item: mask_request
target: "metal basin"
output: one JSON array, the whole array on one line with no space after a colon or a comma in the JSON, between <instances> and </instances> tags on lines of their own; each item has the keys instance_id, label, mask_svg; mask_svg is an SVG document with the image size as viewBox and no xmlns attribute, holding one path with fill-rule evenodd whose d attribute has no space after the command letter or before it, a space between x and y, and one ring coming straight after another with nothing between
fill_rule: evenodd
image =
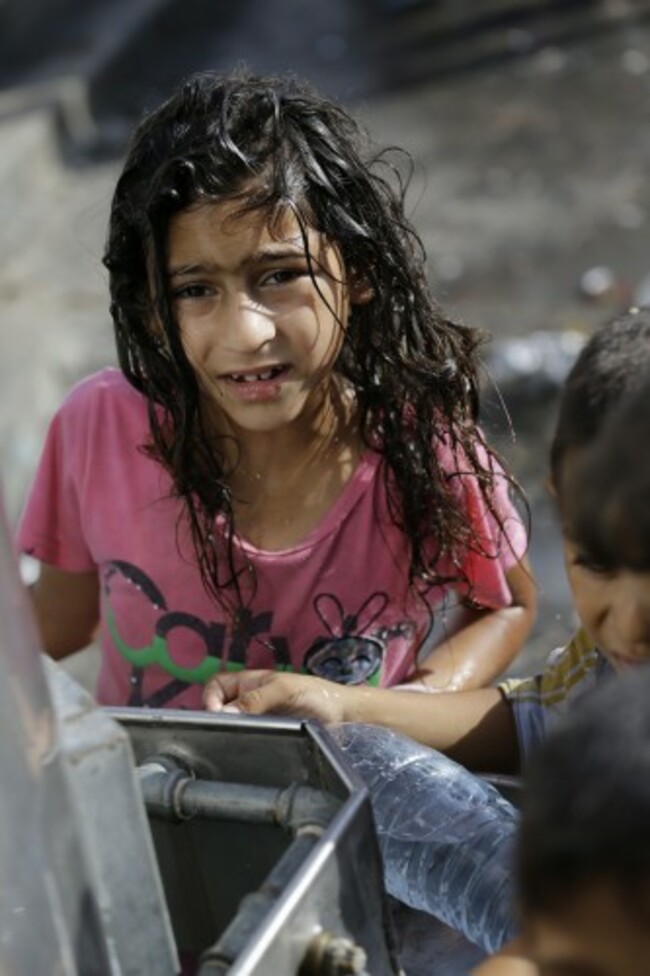
<instances>
[{"instance_id":1,"label":"metal basin","mask_svg":"<svg viewBox=\"0 0 650 976\"><path fill-rule=\"evenodd\" d=\"M394 976L399 970L393 950L369 802L365 788L347 768L326 731L313 722L164 710L106 709L128 733L139 772L157 858L176 942L187 972L197 972L201 976L282 974L369 973L373 976Z\"/></svg>"}]
</instances>

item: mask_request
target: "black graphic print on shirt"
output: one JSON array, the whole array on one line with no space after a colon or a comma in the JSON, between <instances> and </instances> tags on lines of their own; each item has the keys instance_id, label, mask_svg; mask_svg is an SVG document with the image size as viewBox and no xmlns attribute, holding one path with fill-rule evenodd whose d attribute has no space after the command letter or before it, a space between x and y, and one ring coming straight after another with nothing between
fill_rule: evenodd
<instances>
[{"instance_id":1,"label":"black graphic print on shirt","mask_svg":"<svg viewBox=\"0 0 650 976\"><path fill-rule=\"evenodd\" d=\"M164 595L149 576L131 563L114 559L103 570L103 585L107 626L117 650L132 667L130 704L160 707L192 684L205 684L212 675L222 670L238 670L250 666L248 659L251 648L256 652L255 667L266 666L278 670L293 670L287 637L273 633L273 610L256 612L246 608L239 608L236 621L229 625L224 622L206 621L191 613L169 609ZM393 627L371 626L388 605L388 595L375 591L354 611L346 610L338 597L330 593L317 594L313 601L313 609L323 627L323 636L312 642L305 656L302 671L341 683L378 685L387 647L391 638L412 636L415 626L408 619ZM138 646L121 631L115 607L126 598L131 605L130 613L136 612L140 631L147 635ZM153 664L163 669L173 680L145 700L142 689L144 670ZM174 658L174 647L183 647L183 665ZM266 665L259 663L260 645L269 657Z\"/></svg>"}]
</instances>

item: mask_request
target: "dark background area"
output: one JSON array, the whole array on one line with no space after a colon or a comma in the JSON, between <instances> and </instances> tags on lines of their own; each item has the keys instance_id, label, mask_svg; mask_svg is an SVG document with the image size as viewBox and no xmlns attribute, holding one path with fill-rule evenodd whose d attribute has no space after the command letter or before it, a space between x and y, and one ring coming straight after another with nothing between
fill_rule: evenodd
<instances>
[{"instance_id":1,"label":"dark background area","mask_svg":"<svg viewBox=\"0 0 650 976\"><path fill-rule=\"evenodd\" d=\"M540 618L532 642L513 670L525 673L570 633L574 623L565 586L554 514L544 488L548 447L561 383L582 342L594 327L630 305L650 303L650 2L617 0L328 0L21 0L0 0L0 461L10 519L16 519L47 422L72 382L114 359L101 254L110 197L128 133L144 109L157 103L187 74L200 69L224 70L242 62L257 72L294 71L344 103L366 124L378 143L403 146L413 157L414 173L409 198L410 214L426 245L432 290L449 313L489 333L484 423L528 492L533 520L531 556L540 584ZM497 402L496 383L511 415L514 440Z\"/></svg>"}]
</instances>

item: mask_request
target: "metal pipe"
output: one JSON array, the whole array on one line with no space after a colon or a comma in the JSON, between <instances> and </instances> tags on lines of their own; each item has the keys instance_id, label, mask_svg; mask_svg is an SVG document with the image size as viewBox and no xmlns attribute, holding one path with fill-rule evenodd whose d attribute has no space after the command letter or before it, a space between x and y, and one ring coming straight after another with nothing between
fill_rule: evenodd
<instances>
[{"instance_id":1,"label":"metal pipe","mask_svg":"<svg viewBox=\"0 0 650 976\"><path fill-rule=\"evenodd\" d=\"M180 821L196 817L243 822L276 824L295 833L309 824L325 827L331 820L339 808L339 802L328 793L293 783L285 789L194 779L184 766L170 756L155 756L137 769L145 806L149 815L156 818Z\"/></svg>"}]
</instances>

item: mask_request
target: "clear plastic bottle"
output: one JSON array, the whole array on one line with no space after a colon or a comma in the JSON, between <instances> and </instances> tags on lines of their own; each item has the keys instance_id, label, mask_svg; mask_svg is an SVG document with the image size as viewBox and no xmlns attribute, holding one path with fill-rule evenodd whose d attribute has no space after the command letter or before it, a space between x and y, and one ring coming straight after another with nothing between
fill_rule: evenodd
<instances>
[{"instance_id":1,"label":"clear plastic bottle","mask_svg":"<svg viewBox=\"0 0 650 976\"><path fill-rule=\"evenodd\" d=\"M334 733L339 744L369 790L383 863L385 885L389 894L406 904L434 915L490 954L516 935L515 895L513 869L513 846L518 824L518 812L494 787L441 754L384 728L354 723L339 726Z\"/></svg>"}]
</instances>

